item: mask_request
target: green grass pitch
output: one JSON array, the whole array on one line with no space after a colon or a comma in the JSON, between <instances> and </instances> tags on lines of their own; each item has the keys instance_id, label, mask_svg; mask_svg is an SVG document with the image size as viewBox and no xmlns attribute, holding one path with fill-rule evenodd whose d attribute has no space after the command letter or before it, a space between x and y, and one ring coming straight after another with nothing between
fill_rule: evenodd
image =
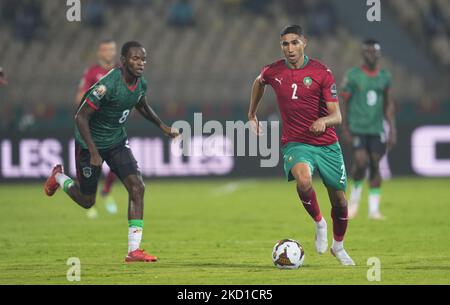
<instances>
[{"instance_id":1,"label":"green grass pitch","mask_svg":"<svg viewBox=\"0 0 450 305\"><path fill-rule=\"evenodd\" d=\"M345 242L347 251L357 263L357 267L343 267L328 253L321 255L314 252L314 225L299 202L294 185L280 179L242 180L203 180L147 181L144 234L142 247L160 258L158 263L123 264L127 248L127 194L121 185L114 185L113 194L119 204L119 212L115 215L108 214L100 197L97 204L100 214L97 220L87 219L85 211L77 206L60 190L52 199L45 196L41 184L0 185L0 284L314 284L450 284L450 179L434 179L404 178L384 182L381 208L387 219L382 222L368 221L367 216L367 186L364 190L360 213L357 219L350 221ZM304 266L297 270L279 270L273 266L271 259L272 248L276 241L285 238L293 238L303 243L306 255ZM320 204L329 226L329 239L332 239L330 206L325 190L320 181L314 181ZM69 282L66 278L69 257L79 257L81 264L81 282ZM367 259L375 256L381 261L381 282L367 281L368 266Z\"/></svg>"}]
</instances>

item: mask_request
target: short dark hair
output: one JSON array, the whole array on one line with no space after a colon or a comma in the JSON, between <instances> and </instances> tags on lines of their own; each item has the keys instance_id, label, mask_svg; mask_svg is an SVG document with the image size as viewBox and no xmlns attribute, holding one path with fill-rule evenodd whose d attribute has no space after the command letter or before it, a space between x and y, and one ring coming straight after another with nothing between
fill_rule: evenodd
<instances>
[{"instance_id":1,"label":"short dark hair","mask_svg":"<svg viewBox=\"0 0 450 305\"><path fill-rule=\"evenodd\" d=\"M142 48L142 46L139 42L135 41L128 41L122 46L121 51L121 55L125 57L126 57L130 49L135 47L138 48Z\"/></svg>"},{"instance_id":2,"label":"short dark hair","mask_svg":"<svg viewBox=\"0 0 450 305\"><path fill-rule=\"evenodd\" d=\"M363 45L368 46L373 46L377 44L380 45L379 41L376 41L378 40L371 38L367 38L369 39L365 39L363 42Z\"/></svg>"},{"instance_id":3,"label":"short dark hair","mask_svg":"<svg viewBox=\"0 0 450 305\"><path fill-rule=\"evenodd\" d=\"M297 34L298 36L302 36L304 35L303 28L299 25L287 25L289 26L285 26L280 32L280 36L283 36L287 34Z\"/></svg>"}]
</instances>

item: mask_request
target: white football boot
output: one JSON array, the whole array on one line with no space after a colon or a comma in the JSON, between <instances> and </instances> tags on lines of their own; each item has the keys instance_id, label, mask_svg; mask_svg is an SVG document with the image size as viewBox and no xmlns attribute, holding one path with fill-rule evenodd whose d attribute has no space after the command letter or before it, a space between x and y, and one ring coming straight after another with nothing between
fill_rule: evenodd
<instances>
[{"instance_id":1,"label":"white football boot","mask_svg":"<svg viewBox=\"0 0 450 305\"><path fill-rule=\"evenodd\" d=\"M342 265L347 266L355 266L355 264L354 262L345 250L344 248L341 248L337 250L333 250L333 248L330 248L331 254L336 257L336 258Z\"/></svg>"},{"instance_id":2,"label":"white football boot","mask_svg":"<svg viewBox=\"0 0 450 305\"><path fill-rule=\"evenodd\" d=\"M316 225L315 243L316 251L320 254L322 254L326 252L328 248L327 231L327 224L324 218L322 218L320 225L317 222Z\"/></svg>"}]
</instances>

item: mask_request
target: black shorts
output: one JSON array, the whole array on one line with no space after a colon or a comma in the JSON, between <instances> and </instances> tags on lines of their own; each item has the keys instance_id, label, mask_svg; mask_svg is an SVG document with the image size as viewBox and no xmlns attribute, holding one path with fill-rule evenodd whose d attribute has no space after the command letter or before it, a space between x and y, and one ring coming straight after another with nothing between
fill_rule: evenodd
<instances>
[{"instance_id":1,"label":"black shorts","mask_svg":"<svg viewBox=\"0 0 450 305\"><path fill-rule=\"evenodd\" d=\"M386 138L383 132L382 134L378 135L368 135L356 134L352 134L353 140L352 146L353 150L357 150L362 149L368 152L369 155L374 153L382 156L385 154L387 145L386 144Z\"/></svg>"},{"instance_id":2,"label":"black shorts","mask_svg":"<svg viewBox=\"0 0 450 305\"><path fill-rule=\"evenodd\" d=\"M136 160L133 155L128 143L128 139L126 139L110 148L99 150L100 156L108 165L113 172L123 181L128 175L140 175ZM81 193L86 195L95 194L97 190L98 181L101 174L102 166L93 166L90 162L90 154L88 149L84 149L76 141L75 146L75 150L77 178L79 182Z\"/></svg>"}]
</instances>

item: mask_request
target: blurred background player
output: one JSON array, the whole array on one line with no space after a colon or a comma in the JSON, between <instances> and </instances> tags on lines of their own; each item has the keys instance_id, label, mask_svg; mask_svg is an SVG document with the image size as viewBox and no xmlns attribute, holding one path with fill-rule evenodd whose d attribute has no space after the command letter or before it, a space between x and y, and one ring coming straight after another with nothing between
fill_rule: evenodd
<instances>
[{"instance_id":1,"label":"blurred background player","mask_svg":"<svg viewBox=\"0 0 450 305\"><path fill-rule=\"evenodd\" d=\"M267 84L271 86L275 91L282 120L282 136L281 140L285 171L288 181L295 180L297 192L304 207L315 222L316 226L315 246L318 253L323 254L328 250L327 229L327 223L321 213L314 188L312 184L312 176L316 169L320 172L321 178L327 189L332 208L331 214L333 222L333 242L330 250L342 265L356 265L344 248L343 242L348 222L347 202L345 197L346 179L345 167L342 153L334 127L341 123L341 117L335 81L331 70L315 59L311 59L303 53L308 41L304 36L302 28L296 24L284 28L280 34L280 42L285 58L264 67L262 71L253 84L248 118L256 133L260 135L260 127L256 114L257 109Z\"/></svg>"},{"instance_id":2,"label":"blurred background player","mask_svg":"<svg viewBox=\"0 0 450 305\"><path fill-rule=\"evenodd\" d=\"M341 97L343 97L342 110L343 118L342 133L345 140L353 146L353 159L352 174L353 184L351 190L349 204L349 218L354 218L357 213L362 191L362 183L366 175L367 168L369 171L369 218L377 220L385 219L379 210L381 189L380 161L387 149L391 149L396 143L395 111L390 92L391 86L391 75L389 71L380 67L379 62L381 55L381 46L376 40L368 39L362 43L362 53L363 63L358 67L353 67L347 71L343 80ZM384 121L388 123L388 135L385 134Z\"/></svg>"},{"instance_id":3,"label":"blurred background player","mask_svg":"<svg viewBox=\"0 0 450 305\"><path fill-rule=\"evenodd\" d=\"M100 42L97 51L97 57L98 63L94 64L86 69L80 83L75 99L76 106L79 106L83 96L88 90L113 68L117 66L116 57L117 51L116 42L111 39L105 39ZM115 200L111 194L110 194L113 182L116 180L115 174L110 170L106 178L104 186L101 192L101 196L104 200L106 209L109 213L113 214L117 213L117 205ZM98 213L97 208L93 207L87 211L87 216L93 219L98 217Z\"/></svg>"}]
</instances>

